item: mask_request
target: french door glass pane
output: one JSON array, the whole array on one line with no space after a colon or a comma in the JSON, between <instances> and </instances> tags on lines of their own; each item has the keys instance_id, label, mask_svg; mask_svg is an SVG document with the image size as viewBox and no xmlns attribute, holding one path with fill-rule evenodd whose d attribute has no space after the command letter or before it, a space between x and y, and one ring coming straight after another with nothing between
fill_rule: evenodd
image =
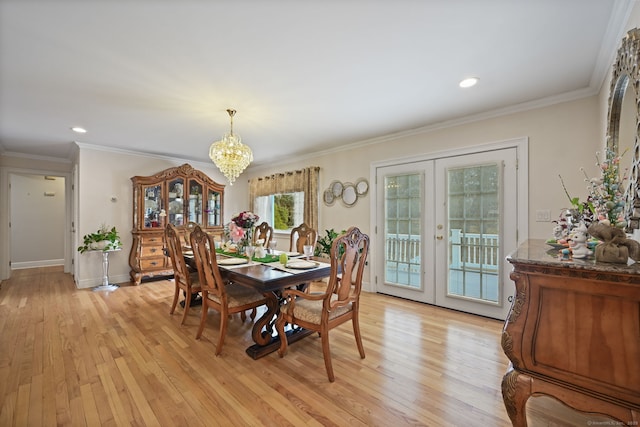
<instances>
[{"instance_id":1,"label":"french door glass pane","mask_svg":"<svg viewBox=\"0 0 640 427\"><path fill-rule=\"evenodd\" d=\"M421 253L422 183L421 174L408 174L406 175L387 176L384 183L385 217L385 283L417 289L422 289L421 260Z\"/></svg>"},{"instance_id":2,"label":"french door glass pane","mask_svg":"<svg viewBox=\"0 0 640 427\"><path fill-rule=\"evenodd\" d=\"M499 287L499 243L500 217L499 213L500 173L498 164L485 165L447 169L448 189L449 263L447 296L469 298L490 303L500 302Z\"/></svg>"}]
</instances>

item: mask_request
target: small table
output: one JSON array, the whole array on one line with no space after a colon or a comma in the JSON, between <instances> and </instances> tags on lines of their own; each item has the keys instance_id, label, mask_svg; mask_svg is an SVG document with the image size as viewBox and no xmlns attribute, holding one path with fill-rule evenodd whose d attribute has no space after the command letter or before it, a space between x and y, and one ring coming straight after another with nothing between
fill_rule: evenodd
<instances>
[{"instance_id":1,"label":"small table","mask_svg":"<svg viewBox=\"0 0 640 427\"><path fill-rule=\"evenodd\" d=\"M121 249L112 249L114 250L94 251L97 252L102 252L102 256L103 276L102 284L98 286L93 288L93 291L114 291L120 287L116 284L110 284L108 276L109 260L109 253L118 251Z\"/></svg>"}]
</instances>

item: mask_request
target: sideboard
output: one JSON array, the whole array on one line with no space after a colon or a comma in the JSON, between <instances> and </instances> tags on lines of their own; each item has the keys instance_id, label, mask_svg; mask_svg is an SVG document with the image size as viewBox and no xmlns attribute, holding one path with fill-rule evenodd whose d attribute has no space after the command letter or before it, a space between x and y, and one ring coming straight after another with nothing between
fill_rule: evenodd
<instances>
[{"instance_id":1,"label":"sideboard","mask_svg":"<svg viewBox=\"0 0 640 427\"><path fill-rule=\"evenodd\" d=\"M503 400L508 414L514 426L527 426L526 403L531 395L547 395L578 411L603 415L619 421L623 425L638 425L640 418L640 264L622 265L598 263L590 259L573 260L564 258L542 240L529 240L506 259L514 266L510 277L515 282L516 292L502 332L502 347L511 363L502 381Z\"/></svg>"}]
</instances>

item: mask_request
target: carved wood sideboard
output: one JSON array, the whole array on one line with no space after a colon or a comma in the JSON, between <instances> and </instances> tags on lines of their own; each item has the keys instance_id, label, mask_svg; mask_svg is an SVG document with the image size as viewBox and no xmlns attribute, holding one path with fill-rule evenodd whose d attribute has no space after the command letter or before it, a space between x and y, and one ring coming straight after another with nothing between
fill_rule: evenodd
<instances>
[{"instance_id":1,"label":"carved wood sideboard","mask_svg":"<svg viewBox=\"0 0 640 427\"><path fill-rule=\"evenodd\" d=\"M627 425L638 425L640 418L640 266L636 264L632 266L598 263L592 260L562 260L553 249L540 240L529 240L506 259L514 266L510 277L515 282L516 294L502 332L502 347L511 364L502 381L502 393L507 412L514 426L526 426L526 403L531 395L547 395L578 411L605 415Z\"/></svg>"}]
</instances>

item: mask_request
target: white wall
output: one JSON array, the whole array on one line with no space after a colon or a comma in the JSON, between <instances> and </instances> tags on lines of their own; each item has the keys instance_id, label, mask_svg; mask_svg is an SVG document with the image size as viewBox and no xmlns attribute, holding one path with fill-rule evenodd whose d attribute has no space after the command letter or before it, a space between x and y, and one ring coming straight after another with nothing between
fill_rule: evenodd
<instances>
[{"instance_id":1,"label":"white wall","mask_svg":"<svg viewBox=\"0 0 640 427\"><path fill-rule=\"evenodd\" d=\"M65 199L65 177L57 177L47 181L43 175L23 174L10 174L11 188L11 255L12 269L27 268L41 266L60 265L64 264L66 204Z\"/></svg>"},{"instance_id":2,"label":"white wall","mask_svg":"<svg viewBox=\"0 0 640 427\"><path fill-rule=\"evenodd\" d=\"M465 124L450 128L436 129L405 136L391 137L383 141L340 152L330 153L300 162L279 165L248 171L240 177L244 180L280 171L315 165L320 166L320 189L324 190L334 180L354 182L359 177L370 178L370 192L374 190L373 177L368 176L370 163L399 158L441 152L523 137L529 137L529 204L531 213L538 209L550 209L554 220L563 207L569 206L558 176L561 172L570 191L582 197L587 197L580 166L595 174L594 155L601 141L598 135L599 114L598 99L596 96L520 113ZM368 195L353 207L348 208L339 203L329 206L320 203L320 230L332 228L340 230L356 224L365 232L369 233L370 208ZM529 218L529 236L533 238L549 238L551 231L551 223L535 222L535 215L531 214Z\"/></svg>"}]
</instances>

